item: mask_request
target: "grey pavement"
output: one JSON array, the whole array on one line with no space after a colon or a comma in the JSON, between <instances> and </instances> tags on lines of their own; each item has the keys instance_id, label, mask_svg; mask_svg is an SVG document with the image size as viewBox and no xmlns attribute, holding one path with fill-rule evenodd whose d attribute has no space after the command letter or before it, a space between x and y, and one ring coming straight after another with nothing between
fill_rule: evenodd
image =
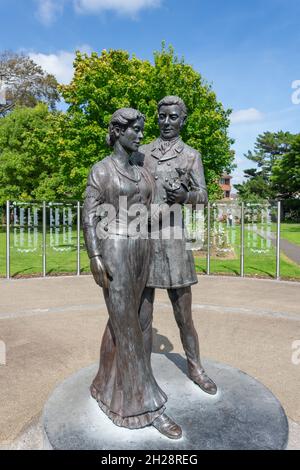
<instances>
[{"instance_id":1,"label":"grey pavement","mask_svg":"<svg viewBox=\"0 0 300 470\"><path fill-rule=\"evenodd\" d=\"M300 265L300 246L294 244L286 240L282 239L281 239L280 243L280 247L287 257L296 263Z\"/></svg>"},{"instance_id":2,"label":"grey pavement","mask_svg":"<svg viewBox=\"0 0 300 470\"><path fill-rule=\"evenodd\" d=\"M74 372L93 363L98 360L100 340L107 320L107 315L101 289L96 287L91 276L72 276L41 279L0 280L0 340L6 344L6 365L0 365L0 448L42 448L40 417L44 405L55 386ZM289 448L300 450L300 284L295 282L207 276L199 276L199 283L193 287L193 313L195 325L199 335L202 356L240 369L259 380L272 391L281 402L289 418L290 428ZM166 292L158 289L155 306L153 351L183 353L177 328Z\"/></svg>"}]
</instances>

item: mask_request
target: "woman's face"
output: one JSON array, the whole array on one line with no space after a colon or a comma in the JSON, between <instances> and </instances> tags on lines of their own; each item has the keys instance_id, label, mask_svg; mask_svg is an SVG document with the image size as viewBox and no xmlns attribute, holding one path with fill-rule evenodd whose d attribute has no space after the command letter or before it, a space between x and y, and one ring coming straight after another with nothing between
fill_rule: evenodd
<instances>
[{"instance_id":1,"label":"woman's face","mask_svg":"<svg viewBox=\"0 0 300 470\"><path fill-rule=\"evenodd\" d=\"M126 151L131 153L137 151L139 147L140 143L143 138L144 121L141 117L136 120L130 126L120 132L119 141L120 143Z\"/></svg>"}]
</instances>

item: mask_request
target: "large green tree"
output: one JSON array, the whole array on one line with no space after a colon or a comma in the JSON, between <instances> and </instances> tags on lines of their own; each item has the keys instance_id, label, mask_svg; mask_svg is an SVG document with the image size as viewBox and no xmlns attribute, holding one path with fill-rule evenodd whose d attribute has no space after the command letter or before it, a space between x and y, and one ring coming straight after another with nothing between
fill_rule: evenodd
<instances>
[{"instance_id":1,"label":"large green tree","mask_svg":"<svg viewBox=\"0 0 300 470\"><path fill-rule=\"evenodd\" d=\"M61 86L62 94L70 109L65 113L48 111L47 106L38 105L34 108L17 108L0 120L0 202L6 199L43 199L47 200L80 199L84 193L87 175L93 163L100 160L111 151L106 144L106 137L109 120L114 111L120 107L129 106L139 109L146 115L145 142L149 142L158 136L157 113L157 102L165 95L176 94L182 97L186 103L189 111L188 121L183 131L183 139L202 154L211 199L220 197L221 193L218 182L221 172L230 170L234 156L230 148L231 140L228 135L229 119L230 111L225 110L210 87L192 67L177 59L171 48L154 54L154 64L132 57L125 51L103 51L101 55L94 53L89 55L77 53L74 66L75 70L74 78L69 86Z\"/></svg>"},{"instance_id":2,"label":"large green tree","mask_svg":"<svg viewBox=\"0 0 300 470\"><path fill-rule=\"evenodd\" d=\"M64 145L55 157L64 162L62 170L64 177L75 190L74 197L81 197L84 190L86 177L91 165L108 154L109 150L105 142L108 124L112 114L117 108L130 106L138 109L146 115L145 136L144 142L147 143L158 136L157 113L157 102L166 95L180 95L188 107L189 117L182 134L184 141L201 152L204 164L210 198L219 198L221 194L218 182L221 173L231 170L234 154L230 147L232 141L228 134L230 110L225 110L210 86L193 67L176 57L172 48L164 48L154 54L154 63L129 56L127 51L118 50L102 51L100 57L96 52L90 55L77 53L74 65L75 69L74 77L71 84L59 87L64 99L69 106L67 116L69 121L65 122Z\"/></svg>"},{"instance_id":3,"label":"large green tree","mask_svg":"<svg viewBox=\"0 0 300 470\"><path fill-rule=\"evenodd\" d=\"M39 186L49 179L53 172L53 166L49 165L48 154L49 148L44 148L46 138L50 138L53 118L45 104L40 104L33 108L15 108L10 114L0 119L0 204L3 204L7 199L24 201L34 199L36 199L39 193ZM54 190L48 197L55 196Z\"/></svg>"}]
</instances>

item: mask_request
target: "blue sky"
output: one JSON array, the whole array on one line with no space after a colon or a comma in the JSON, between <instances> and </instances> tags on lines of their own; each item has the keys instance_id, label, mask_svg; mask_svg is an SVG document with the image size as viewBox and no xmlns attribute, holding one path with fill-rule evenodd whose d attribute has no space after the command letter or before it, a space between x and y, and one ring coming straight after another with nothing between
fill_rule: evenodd
<instances>
[{"instance_id":1,"label":"blue sky","mask_svg":"<svg viewBox=\"0 0 300 470\"><path fill-rule=\"evenodd\" d=\"M265 131L287 130L300 133L300 0L102 0L0 0L1 13L0 48L29 53L34 59L61 81L68 82L72 75L72 63L74 50L78 48L87 51L115 48L123 48L143 59L152 59L152 51L160 49L162 40L173 45L177 54L184 57L213 87L224 106L234 110L230 132L235 139L236 161L238 167L234 174L234 182L240 182L244 169L253 165L242 156L248 149L252 149L257 135Z\"/></svg>"}]
</instances>

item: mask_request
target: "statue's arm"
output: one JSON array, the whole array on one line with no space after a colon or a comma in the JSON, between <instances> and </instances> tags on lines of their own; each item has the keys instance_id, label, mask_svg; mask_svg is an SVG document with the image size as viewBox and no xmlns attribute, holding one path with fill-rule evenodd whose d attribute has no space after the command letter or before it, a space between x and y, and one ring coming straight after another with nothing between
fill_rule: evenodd
<instances>
[{"instance_id":1,"label":"statue's arm","mask_svg":"<svg viewBox=\"0 0 300 470\"><path fill-rule=\"evenodd\" d=\"M198 151L194 151L192 157L191 165L189 169L189 174L190 178L189 183L189 190L188 194L187 199L184 203L193 205L198 204L207 204L208 200L207 188L206 185L203 167L201 156Z\"/></svg>"},{"instance_id":2,"label":"statue's arm","mask_svg":"<svg viewBox=\"0 0 300 470\"><path fill-rule=\"evenodd\" d=\"M113 278L112 277L109 267L105 265L101 257L101 240L97 234L97 225L100 220L100 207L105 201L103 190L106 178L103 170L103 166L95 165L92 169L89 175L85 195L82 217L84 238L87 250L90 260L90 266L95 282L100 286L104 288L108 288L108 280Z\"/></svg>"},{"instance_id":3,"label":"statue's arm","mask_svg":"<svg viewBox=\"0 0 300 470\"><path fill-rule=\"evenodd\" d=\"M92 169L88 177L88 178L83 207L82 217L83 233L88 254L90 258L101 255L101 241L97 235L97 225L100 219L99 212L99 207L104 201L102 181L103 177L103 169L99 168L96 164Z\"/></svg>"}]
</instances>

